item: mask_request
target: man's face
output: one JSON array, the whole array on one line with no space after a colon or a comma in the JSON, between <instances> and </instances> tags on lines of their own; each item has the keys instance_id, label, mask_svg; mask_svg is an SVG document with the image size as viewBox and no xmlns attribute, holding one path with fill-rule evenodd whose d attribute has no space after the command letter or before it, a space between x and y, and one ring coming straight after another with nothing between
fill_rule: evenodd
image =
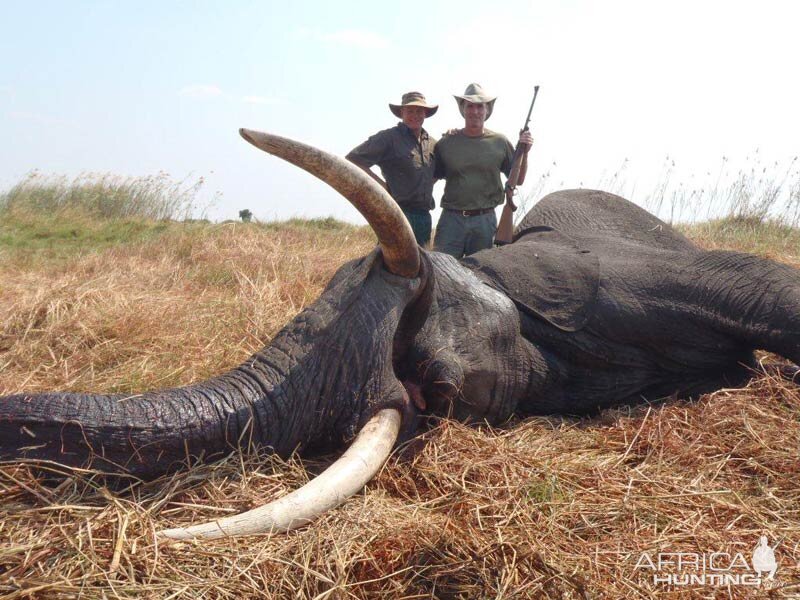
<instances>
[{"instance_id":1,"label":"man's face","mask_svg":"<svg viewBox=\"0 0 800 600\"><path fill-rule=\"evenodd\" d=\"M401 115L403 123L411 129L414 130L418 130L422 127L426 114L426 109L421 106L408 105L408 106L401 106Z\"/></svg>"},{"instance_id":2,"label":"man's face","mask_svg":"<svg viewBox=\"0 0 800 600\"><path fill-rule=\"evenodd\" d=\"M472 103L468 101L464 101L464 109L465 123L468 128L481 128L483 125L486 118L487 110L486 104L482 103Z\"/></svg>"}]
</instances>

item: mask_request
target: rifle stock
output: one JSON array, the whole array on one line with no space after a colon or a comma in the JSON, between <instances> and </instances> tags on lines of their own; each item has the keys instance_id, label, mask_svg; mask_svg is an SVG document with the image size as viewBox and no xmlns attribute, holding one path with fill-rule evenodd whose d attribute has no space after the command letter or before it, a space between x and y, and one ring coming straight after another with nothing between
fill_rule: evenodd
<instances>
[{"instance_id":1,"label":"rifle stock","mask_svg":"<svg viewBox=\"0 0 800 600\"><path fill-rule=\"evenodd\" d=\"M513 240L513 229L514 231L513 215L514 209L511 208L507 199L503 207L500 220L495 235L495 245L503 245L511 243Z\"/></svg>"},{"instance_id":2,"label":"rifle stock","mask_svg":"<svg viewBox=\"0 0 800 600\"><path fill-rule=\"evenodd\" d=\"M501 245L508 244L513 241L513 231L514 227L513 218L513 213L517 208L513 200L514 191L518 182L521 169L523 154L518 148L514 156L510 173L505 188L505 193L506 197L501 216L495 235L495 245Z\"/></svg>"}]
</instances>

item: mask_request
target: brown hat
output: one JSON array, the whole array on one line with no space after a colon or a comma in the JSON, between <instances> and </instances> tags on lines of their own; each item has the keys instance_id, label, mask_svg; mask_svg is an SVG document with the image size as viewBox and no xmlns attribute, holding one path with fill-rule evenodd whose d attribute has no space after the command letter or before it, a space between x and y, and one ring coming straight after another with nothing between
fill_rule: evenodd
<instances>
[{"instance_id":1,"label":"brown hat","mask_svg":"<svg viewBox=\"0 0 800 600\"><path fill-rule=\"evenodd\" d=\"M467 86L463 96L454 95L458 105L462 117L465 116L464 111L464 102L468 102L478 104L485 104L487 110L485 119L487 120L491 116L496 98L488 95L478 83L472 83Z\"/></svg>"},{"instance_id":2,"label":"brown hat","mask_svg":"<svg viewBox=\"0 0 800 600\"><path fill-rule=\"evenodd\" d=\"M425 96L419 92L414 91L403 94L400 105L389 104L389 107L392 113L399 118L402 118L401 111L402 106L423 106L426 110L426 117L429 117L435 114L438 109L438 105L428 105L426 102Z\"/></svg>"}]
</instances>

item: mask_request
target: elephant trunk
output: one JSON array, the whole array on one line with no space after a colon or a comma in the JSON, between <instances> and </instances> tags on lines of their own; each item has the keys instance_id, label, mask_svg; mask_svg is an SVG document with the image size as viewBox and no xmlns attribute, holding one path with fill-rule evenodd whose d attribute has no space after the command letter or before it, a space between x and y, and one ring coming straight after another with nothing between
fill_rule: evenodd
<instances>
[{"instance_id":1,"label":"elephant trunk","mask_svg":"<svg viewBox=\"0 0 800 600\"><path fill-rule=\"evenodd\" d=\"M151 478L197 459L218 457L242 442L266 443L282 449L291 442L287 439L269 440L260 425L270 419L270 402L255 402L266 383L239 371L233 371L220 377L189 387L154 391L135 395L106 395L71 393L23 394L3 398L0 420L0 458L7 458L51 461L72 467L88 467L102 471Z\"/></svg>"},{"instance_id":2,"label":"elephant trunk","mask_svg":"<svg viewBox=\"0 0 800 600\"><path fill-rule=\"evenodd\" d=\"M2 398L0 420L0 458L46 460L73 467L89 467L105 472L151 478L198 460L207 460L224 455L239 447L267 446L285 457L319 433L308 429L308 422L297 420L296 415L315 408L303 404L310 397L293 382L288 369L281 369L287 353L278 347L269 347L242 365L218 377L191 386L127 395L123 394L107 395L71 393L20 394Z\"/></svg>"}]
</instances>

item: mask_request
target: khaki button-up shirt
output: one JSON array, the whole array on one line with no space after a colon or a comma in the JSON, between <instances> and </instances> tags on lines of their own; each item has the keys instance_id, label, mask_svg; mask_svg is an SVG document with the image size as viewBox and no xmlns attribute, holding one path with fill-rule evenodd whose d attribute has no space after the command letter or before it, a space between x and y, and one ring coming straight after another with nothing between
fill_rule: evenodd
<instances>
[{"instance_id":1,"label":"khaki button-up shirt","mask_svg":"<svg viewBox=\"0 0 800 600\"><path fill-rule=\"evenodd\" d=\"M436 142L423 128L418 140L409 127L401 122L395 127L380 131L352 150L346 157L353 162L368 168L375 164L379 166L392 196L401 208L409 210L431 210L435 206L432 193L434 181L434 150Z\"/></svg>"}]
</instances>

